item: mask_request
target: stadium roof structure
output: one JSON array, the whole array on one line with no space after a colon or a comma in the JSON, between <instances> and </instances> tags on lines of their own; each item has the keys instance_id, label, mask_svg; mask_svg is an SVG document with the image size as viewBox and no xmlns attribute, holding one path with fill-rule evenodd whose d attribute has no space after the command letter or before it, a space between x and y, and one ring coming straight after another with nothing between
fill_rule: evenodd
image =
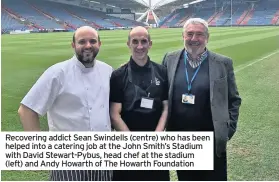
<instances>
[{"instance_id":1,"label":"stadium roof structure","mask_svg":"<svg viewBox=\"0 0 279 182\"><path fill-rule=\"evenodd\" d=\"M84 0L93 3L106 4L107 6L116 7L123 9L128 9L126 8L133 10L141 9L145 9L145 13L143 13L141 17L136 20L138 21L143 21L147 23L148 24L154 24L158 25L159 19L155 13L153 11L160 7L175 6L181 6L188 3L196 1L205 1L203 0Z\"/></svg>"},{"instance_id":2,"label":"stadium roof structure","mask_svg":"<svg viewBox=\"0 0 279 182\"><path fill-rule=\"evenodd\" d=\"M139 0L86 0L89 2L95 3L99 2L101 4L105 4L114 6L119 8L126 9L128 8L131 9L139 8L143 9L148 7L148 4L145 4L143 1Z\"/></svg>"},{"instance_id":3,"label":"stadium roof structure","mask_svg":"<svg viewBox=\"0 0 279 182\"><path fill-rule=\"evenodd\" d=\"M147 8L155 9L162 6L169 5L180 5L194 1L195 0L86 0L89 2L97 2L114 6L121 8L128 8L133 9L138 8L142 9Z\"/></svg>"}]
</instances>

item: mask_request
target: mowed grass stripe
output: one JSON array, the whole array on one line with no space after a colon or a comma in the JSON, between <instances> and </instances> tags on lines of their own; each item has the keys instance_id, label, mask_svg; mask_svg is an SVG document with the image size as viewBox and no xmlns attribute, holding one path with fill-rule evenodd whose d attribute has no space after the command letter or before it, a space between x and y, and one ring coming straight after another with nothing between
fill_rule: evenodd
<instances>
[{"instance_id":1,"label":"mowed grass stripe","mask_svg":"<svg viewBox=\"0 0 279 182\"><path fill-rule=\"evenodd\" d=\"M209 48L213 49L218 49L223 48L227 46L236 45L240 43L246 42L263 39L274 36L279 35L279 31L276 31L272 32L259 32L259 34L250 34L248 37L246 33L236 37L234 36L224 38L220 40L215 40L216 37L211 38L209 42ZM21 54L35 55L39 55L43 56L50 55L49 52L52 52L51 56L54 57L63 54L67 54L71 53L70 50L71 52L70 42L62 42L55 44L51 44L51 48L46 48L50 45L48 44L44 44L39 48L38 49L36 44L30 44L25 46L31 48L35 48L38 50L31 52L24 52L24 50ZM102 51L118 52L125 51L124 49L127 49L126 42L120 43L112 43L111 40L107 42L105 39L103 42ZM166 44L170 45L174 44L178 46L171 46L172 48L176 47L178 50L181 46L177 43L182 43L182 42L181 38L173 39L159 39L153 38L154 46L157 46L157 44L163 44L168 43ZM16 47L9 47L5 48L2 48L6 51L12 51L16 50Z\"/></svg>"},{"instance_id":2,"label":"mowed grass stripe","mask_svg":"<svg viewBox=\"0 0 279 182\"><path fill-rule=\"evenodd\" d=\"M279 175L278 171L279 165L279 158L278 154L279 148L278 141L279 135L278 130L279 126L278 122L279 114L278 112L279 108L278 102L279 98L278 90L279 90L278 72L279 66L278 61L279 53L277 53L272 56L267 58L240 71L236 74L240 95L242 96L243 102L241 107L237 133L229 143L228 148L229 153L228 158L229 172L228 172L230 180L245 180L254 181L259 180L270 181L279 179Z\"/></svg>"},{"instance_id":3,"label":"mowed grass stripe","mask_svg":"<svg viewBox=\"0 0 279 182\"><path fill-rule=\"evenodd\" d=\"M55 45L61 43L61 41L64 42L70 42L73 33L50 33L52 34L42 36L41 34L32 34L29 36L15 35L11 35L14 36L10 39L9 37L9 42L5 42L6 45L13 44L26 44L25 40L28 40L28 43L42 43L41 40L44 40L44 42L50 42ZM225 35L238 34L250 32L251 34L252 32L271 31L276 30L276 28L270 29L272 28L259 28L257 29L252 30L247 29L241 30L243 29L228 29L223 33L219 31L217 32L214 31L210 32L210 35L216 37ZM111 40L111 42L126 40L127 40L128 31L124 29L121 33L116 31L117 32L112 35L114 36L110 36L110 31L100 31L101 40ZM171 36L177 37L176 35L180 35L178 37L180 37L182 30L182 29L171 29L172 31L165 32L161 34L157 33L153 34L154 31L150 31L152 38L155 37L160 37L165 38ZM49 37L48 39L42 38L44 37ZM4 35L4 40L6 36L7 35ZM52 37L56 37L53 40Z\"/></svg>"},{"instance_id":4,"label":"mowed grass stripe","mask_svg":"<svg viewBox=\"0 0 279 182\"><path fill-rule=\"evenodd\" d=\"M247 63L262 57L278 49L278 44L277 40L279 39L279 35L275 36L269 38L245 42L236 44L236 43L231 46L221 48L217 49L212 49L215 51L219 53L223 54L232 58L235 66L243 65L247 64ZM211 48L210 45L209 48Z\"/></svg>"}]
</instances>

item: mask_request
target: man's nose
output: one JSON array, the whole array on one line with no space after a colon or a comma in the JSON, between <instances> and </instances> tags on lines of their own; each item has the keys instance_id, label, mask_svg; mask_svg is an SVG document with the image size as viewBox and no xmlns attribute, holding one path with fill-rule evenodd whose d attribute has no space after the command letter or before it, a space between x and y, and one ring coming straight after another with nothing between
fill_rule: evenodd
<instances>
[{"instance_id":1,"label":"man's nose","mask_svg":"<svg viewBox=\"0 0 279 182\"><path fill-rule=\"evenodd\" d=\"M194 33L191 40L193 41L197 40L197 35L195 34Z\"/></svg>"},{"instance_id":2,"label":"man's nose","mask_svg":"<svg viewBox=\"0 0 279 182\"><path fill-rule=\"evenodd\" d=\"M142 49L143 47L142 42L141 44L140 40L137 46L138 49Z\"/></svg>"},{"instance_id":3,"label":"man's nose","mask_svg":"<svg viewBox=\"0 0 279 182\"><path fill-rule=\"evenodd\" d=\"M90 48L92 45L88 40L85 45L86 48Z\"/></svg>"}]
</instances>

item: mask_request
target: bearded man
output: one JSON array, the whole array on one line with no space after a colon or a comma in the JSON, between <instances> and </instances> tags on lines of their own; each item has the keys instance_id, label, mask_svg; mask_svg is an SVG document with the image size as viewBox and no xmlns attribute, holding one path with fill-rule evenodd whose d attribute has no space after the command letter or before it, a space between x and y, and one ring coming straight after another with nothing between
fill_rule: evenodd
<instances>
[{"instance_id":1,"label":"bearded man","mask_svg":"<svg viewBox=\"0 0 279 182\"><path fill-rule=\"evenodd\" d=\"M110 117L109 112L109 99L110 77L113 70L112 67L100 61L96 60L101 44L100 38L96 30L88 26L83 26L76 30L73 37L72 47L76 54L70 59L56 64L47 69L41 76L22 100L18 111L23 127L25 131L40 131L40 127L39 116L47 115L49 131L111 131ZM112 171L108 171L100 170L96 171L88 170L53 170L50 175L50 180L55 181L110 181L112 178Z\"/></svg>"},{"instance_id":2,"label":"bearded man","mask_svg":"<svg viewBox=\"0 0 279 182\"><path fill-rule=\"evenodd\" d=\"M222 55L214 53L206 48L209 38L208 24L205 20L198 18L191 18L184 24L182 36L184 41L184 48L180 50L166 54L163 60L163 65L167 66L168 77L170 86L168 104L169 102L168 122L167 131L214 131L214 162L214 170L204 171L198 171L188 170L177 171L179 181L215 181L219 180L223 181L227 180L227 171L226 148L227 141L231 139L236 130L239 113L239 108L241 104L241 99L238 92L235 80L235 76L233 68L233 63L231 59Z\"/></svg>"}]
</instances>

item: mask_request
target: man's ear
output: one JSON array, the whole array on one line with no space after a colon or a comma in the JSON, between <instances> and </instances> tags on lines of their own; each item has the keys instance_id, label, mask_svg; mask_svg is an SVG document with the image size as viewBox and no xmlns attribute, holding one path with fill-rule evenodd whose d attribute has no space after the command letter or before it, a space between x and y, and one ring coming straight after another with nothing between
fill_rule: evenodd
<instances>
[{"instance_id":1,"label":"man's ear","mask_svg":"<svg viewBox=\"0 0 279 182\"><path fill-rule=\"evenodd\" d=\"M149 48L151 48L153 43L151 39L149 43Z\"/></svg>"},{"instance_id":2,"label":"man's ear","mask_svg":"<svg viewBox=\"0 0 279 182\"><path fill-rule=\"evenodd\" d=\"M103 42L99 41L99 47L103 44L101 43Z\"/></svg>"},{"instance_id":3,"label":"man's ear","mask_svg":"<svg viewBox=\"0 0 279 182\"><path fill-rule=\"evenodd\" d=\"M72 45L72 48L75 48L75 43L73 41L71 45Z\"/></svg>"}]
</instances>

